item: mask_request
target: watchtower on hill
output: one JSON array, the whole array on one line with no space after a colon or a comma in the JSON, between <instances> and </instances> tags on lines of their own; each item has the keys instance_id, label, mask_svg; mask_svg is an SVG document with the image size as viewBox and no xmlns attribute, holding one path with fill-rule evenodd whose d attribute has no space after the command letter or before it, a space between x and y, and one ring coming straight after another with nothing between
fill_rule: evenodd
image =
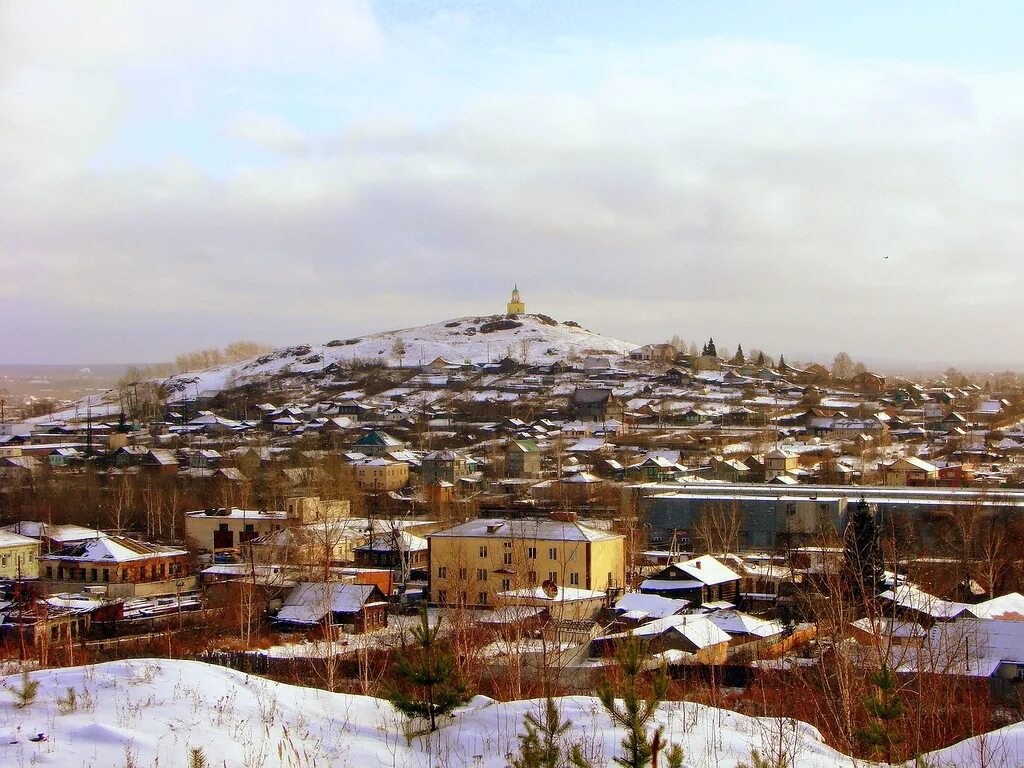
<instances>
[{"instance_id":1,"label":"watchtower on hill","mask_svg":"<svg viewBox=\"0 0 1024 768\"><path fill-rule=\"evenodd\" d=\"M507 305L507 310L506 314L510 315L525 314L526 310L525 304L522 301L517 286L515 286L512 293L511 298Z\"/></svg>"}]
</instances>

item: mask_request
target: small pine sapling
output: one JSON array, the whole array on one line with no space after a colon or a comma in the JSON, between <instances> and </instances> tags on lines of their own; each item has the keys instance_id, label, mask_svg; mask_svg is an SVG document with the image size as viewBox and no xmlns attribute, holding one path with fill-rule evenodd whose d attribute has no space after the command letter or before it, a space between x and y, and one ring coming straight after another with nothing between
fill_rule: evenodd
<instances>
[{"instance_id":1,"label":"small pine sapling","mask_svg":"<svg viewBox=\"0 0 1024 768\"><path fill-rule=\"evenodd\" d=\"M597 690L598 698L615 723L626 729L626 736L622 742L624 753L623 757L615 757L613 761L624 768L645 768L651 764L662 747L662 728L657 728L653 734L649 734L649 724L668 691L668 676L666 668L662 665L652 676L650 693L645 696L640 689L640 678L650 657L645 644L632 636L617 649L616 657L623 674L623 681L616 687L606 678L599 683ZM682 749L672 748L669 753L670 766L674 758L682 762ZM617 698L621 698L622 705L618 705Z\"/></svg>"},{"instance_id":2,"label":"small pine sapling","mask_svg":"<svg viewBox=\"0 0 1024 768\"><path fill-rule=\"evenodd\" d=\"M424 717L429 721L431 733L437 730L437 718L451 713L454 709L468 700L468 692L455 664L455 659L446 644L438 642L440 621L431 626L425 604L422 609L420 625L412 629L413 644L408 648L403 648L395 663L395 673L398 679L388 692L388 699L397 709L409 718Z\"/></svg>"},{"instance_id":3,"label":"small pine sapling","mask_svg":"<svg viewBox=\"0 0 1024 768\"><path fill-rule=\"evenodd\" d=\"M893 748L901 739L897 727L897 721L904 716L904 708L899 695L896 676L884 665L879 673L872 675L871 680L876 690L874 694L865 695L863 702L871 721L860 733L862 740L883 754L887 763L892 763Z\"/></svg>"},{"instance_id":4,"label":"small pine sapling","mask_svg":"<svg viewBox=\"0 0 1024 768\"><path fill-rule=\"evenodd\" d=\"M17 702L18 708L26 708L32 705L36 698L40 684L39 681L32 680L27 669L22 671L20 686L10 688Z\"/></svg>"},{"instance_id":5,"label":"small pine sapling","mask_svg":"<svg viewBox=\"0 0 1024 768\"><path fill-rule=\"evenodd\" d=\"M58 712L63 715L74 713L78 708L77 690L73 687L68 687L65 694L57 698L57 704Z\"/></svg>"}]
</instances>

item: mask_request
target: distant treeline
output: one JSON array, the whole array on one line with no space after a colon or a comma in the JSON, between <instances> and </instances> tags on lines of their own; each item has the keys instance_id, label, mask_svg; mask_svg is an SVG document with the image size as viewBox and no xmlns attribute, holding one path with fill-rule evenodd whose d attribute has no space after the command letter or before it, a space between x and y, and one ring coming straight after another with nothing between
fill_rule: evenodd
<instances>
[{"instance_id":1,"label":"distant treeline","mask_svg":"<svg viewBox=\"0 0 1024 768\"><path fill-rule=\"evenodd\" d=\"M173 363L158 363L143 367L130 366L121 382L132 382L156 378L165 378L178 373L205 369L222 364L242 361L269 352L274 348L269 345L252 341L243 340L231 343L222 349L212 348L193 351L177 355Z\"/></svg>"}]
</instances>

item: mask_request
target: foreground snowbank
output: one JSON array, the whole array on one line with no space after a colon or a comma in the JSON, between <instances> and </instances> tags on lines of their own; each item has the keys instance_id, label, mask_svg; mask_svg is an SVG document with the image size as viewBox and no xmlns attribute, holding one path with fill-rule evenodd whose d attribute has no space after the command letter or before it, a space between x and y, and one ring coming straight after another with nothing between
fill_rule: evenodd
<instances>
[{"instance_id":1,"label":"foreground snowbank","mask_svg":"<svg viewBox=\"0 0 1024 768\"><path fill-rule=\"evenodd\" d=\"M523 715L537 705L531 701L496 703L480 696L429 741L424 737L406 739L403 723L387 702L368 697L339 694L280 684L219 667L193 662L151 659L31 673L41 683L35 704L19 710L8 692L0 703L0 765L140 766L185 766L190 747L203 747L212 766L321 766L367 768L378 766L456 766L503 767L516 746ZM754 718L694 704L670 704L658 714L668 738L683 745L688 766L732 766L748 757L752 748L773 752L782 743L795 755L795 767L814 768L855 765L854 761L824 745L815 729L805 724ZM984 765L1003 768L1024 763L1024 726L1015 726L938 752L929 765ZM568 697L561 700L563 713L574 722L573 735L600 764L609 763L623 734L612 727L597 701L590 697ZM78 706L73 713L57 702L74 687ZM19 687L19 676L6 678L7 687ZM45 732L46 741L32 743L30 736Z\"/></svg>"}]
</instances>

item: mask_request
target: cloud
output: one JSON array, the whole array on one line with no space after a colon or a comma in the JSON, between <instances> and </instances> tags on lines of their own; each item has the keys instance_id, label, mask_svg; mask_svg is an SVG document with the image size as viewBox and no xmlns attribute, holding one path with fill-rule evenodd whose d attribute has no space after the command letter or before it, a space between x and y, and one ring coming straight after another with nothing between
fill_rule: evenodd
<instances>
[{"instance_id":1,"label":"cloud","mask_svg":"<svg viewBox=\"0 0 1024 768\"><path fill-rule=\"evenodd\" d=\"M0 341L3 359L151 360L245 336L292 344L500 309L511 282L521 285L531 308L638 341L713 336L798 356L846 349L856 356L988 361L1024 339L1012 323L1022 282L1016 263L1021 214L1021 73L983 75L920 63L851 60L787 45L723 38L640 47L566 38L542 50L512 45L482 52L472 45L473 23L462 14L385 26L367 6L322 4L246 12L237 4L113 4L105 16L25 2L8 15L0 37L20 41L0 55L0 132L0 211L0 295L11 308L16 330ZM53 60L27 35L55 12Z\"/></svg>"}]
</instances>

